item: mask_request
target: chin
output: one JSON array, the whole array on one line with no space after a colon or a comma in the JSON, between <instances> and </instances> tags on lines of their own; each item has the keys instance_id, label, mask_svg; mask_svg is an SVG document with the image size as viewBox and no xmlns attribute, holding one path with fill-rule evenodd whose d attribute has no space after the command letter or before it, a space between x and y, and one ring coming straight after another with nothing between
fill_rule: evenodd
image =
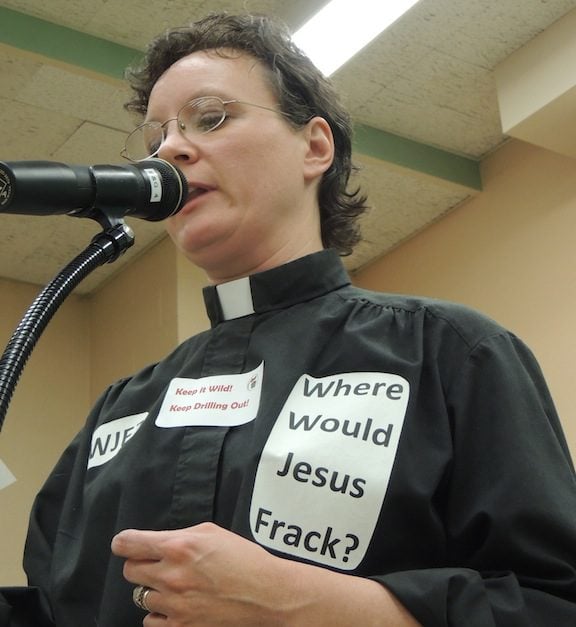
<instances>
[{"instance_id":1,"label":"chin","mask_svg":"<svg viewBox=\"0 0 576 627\"><path fill-rule=\"evenodd\" d=\"M177 247L184 255L189 260L196 265L203 267L212 260L222 259L228 257L230 253L230 245L227 243L228 239L222 232L217 233L213 230L201 232L194 230L194 233L179 232L172 238Z\"/></svg>"}]
</instances>

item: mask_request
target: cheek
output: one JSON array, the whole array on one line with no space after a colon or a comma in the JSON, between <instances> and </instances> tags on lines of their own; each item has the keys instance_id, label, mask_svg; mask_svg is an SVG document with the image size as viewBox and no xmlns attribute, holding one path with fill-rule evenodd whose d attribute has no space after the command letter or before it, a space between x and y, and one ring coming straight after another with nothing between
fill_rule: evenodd
<instances>
[{"instance_id":1,"label":"cheek","mask_svg":"<svg viewBox=\"0 0 576 627\"><path fill-rule=\"evenodd\" d=\"M166 220L165 225L165 231L179 249L184 250L188 244L188 240L192 237L193 241L197 236L199 231L198 229L199 225L197 220L194 220L192 216L178 215Z\"/></svg>"},{"instance_id":2,"label":"cheek","mask_svg":"<svg viewBox=\"0 0 576 627\"><path fill-rule=\"evenodd\" d=\"M213 154L213 164L215 168L220 168L226 178L235 181L236 185L243 187L263 187L270 188L277 184L282 184L282 180L289 175L290 168L297 169L298 151L294 145L292 136L283 137L277 132L269 132L267 128L261 128L259 132L244 133L236 137L225 146L220 146L218 152Z\"/></svg>"}]
</instances>

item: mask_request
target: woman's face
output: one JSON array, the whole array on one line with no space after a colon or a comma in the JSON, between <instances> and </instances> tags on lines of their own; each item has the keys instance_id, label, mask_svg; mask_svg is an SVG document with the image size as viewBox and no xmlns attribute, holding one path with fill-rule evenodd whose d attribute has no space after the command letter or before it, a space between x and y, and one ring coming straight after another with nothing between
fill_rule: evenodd
<instances>
[{"instance_id":1,"label":"woman's face","mask_svg":"<svg viewBox=\"0 0 576 627\"><path fill-rule=\"evenodd\" d=\"M320 178L331 162L333 151L332 137L328 125L320 118L315 118L301 129L294 129L282 114L241 103L226 104L227 118L216 130L190 138L184 137L173 120L165 126L166 138L157 155L178 166L188 179L191 195L181 211L167 221L167 230L176 244L192 262L205 269L213 281L219 282L271 267L321 248L317 189ZM236 53L226 58L209 51L194 53L179 60L162 75L151 92L146 120L162 122L174 118L185 103L203 96L217 96L224 100L237 100L277 109L277 100L260 63L249 55Z\"/></svg>"}]
</instances>

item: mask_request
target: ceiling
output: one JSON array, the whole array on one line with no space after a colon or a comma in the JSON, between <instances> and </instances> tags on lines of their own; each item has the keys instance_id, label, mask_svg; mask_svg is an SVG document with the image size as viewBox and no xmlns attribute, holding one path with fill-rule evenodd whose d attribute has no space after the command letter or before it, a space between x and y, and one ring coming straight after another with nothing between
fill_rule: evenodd
<instances>
[{"instance_id":1,"label":"ceiling","mask_svg":"<svg viewBox=\"0 0 576 627\"><path fill-rule=\"evenodd\" d=\"M480 162L507 139L502 131L494 73L497 66L576 6L576 0L421 0L411 10L332 76L357 125L355 159L361 168L358 180L368 192L372 208L363 225L365 240L345 263L352 272L388 251L481 191ZM1 161L48 160L74 164L120 163L119 150L134 121L121 109L127 94L120 77L127 58L136 58L150 39L166 28L183 24L213 11L258 12L279 16L295 29L324 4L326 0L157 0L153 3L131 0L0 0L0 123L2 130ZM62 216L37 217L0 215L0 277L43 285L86 246L99 227L91 221ZM136 235L136 244L118 261L94 271L76 291L89 294L124 265L164 235L162 224L128 220Z\"/></svg>"}]
</instances>

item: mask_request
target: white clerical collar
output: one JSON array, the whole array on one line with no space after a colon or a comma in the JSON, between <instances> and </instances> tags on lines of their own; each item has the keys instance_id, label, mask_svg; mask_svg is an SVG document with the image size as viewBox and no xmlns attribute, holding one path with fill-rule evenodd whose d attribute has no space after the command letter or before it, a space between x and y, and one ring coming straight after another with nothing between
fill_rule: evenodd
<instances>
[{"instance_id":1,"label":"white clerical collar","mask_svg":"<svg viewBox=\"0 0 576 627\"><path fill-rule=\"evenodd\" d=\"M245 277L228 282L216 285L216 288L224 320L228 320L241 317L255 313L249 277Z\"/></svg>"}]
</instances>

